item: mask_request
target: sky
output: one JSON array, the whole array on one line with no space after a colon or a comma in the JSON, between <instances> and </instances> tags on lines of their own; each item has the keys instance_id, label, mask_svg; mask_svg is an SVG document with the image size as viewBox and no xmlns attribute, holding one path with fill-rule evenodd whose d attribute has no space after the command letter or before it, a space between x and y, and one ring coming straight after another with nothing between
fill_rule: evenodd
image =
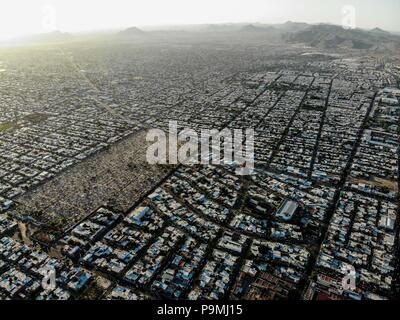
<instances>
[{"instance_id":1,"label":"sky","mask_svg":"<svg viewBox=\"0 0 400 320\"><path fill-rule=\"evenodd\" d=\"M313 23L325 22L339 24L350 15L356 27L367 28L379 27L391 31L400 31L400 0L0 0L0 39L11 38L30 34L51 32L57 30L64 32L74 32L123 28L135 26L169 25L215 23L240 22L282 23L288 21L297 21Z\"/></svg>"}]
</instances>

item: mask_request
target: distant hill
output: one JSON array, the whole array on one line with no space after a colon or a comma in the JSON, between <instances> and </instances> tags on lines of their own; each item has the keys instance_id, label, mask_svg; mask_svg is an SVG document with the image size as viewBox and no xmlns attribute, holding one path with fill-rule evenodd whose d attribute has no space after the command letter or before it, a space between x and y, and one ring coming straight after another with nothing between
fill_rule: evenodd
<instances>
[{"instance_id":1,"label":"distant hill","mask_svg":"<svg viewBox=\"0 0 400 320\"><path fill-rule=\"evenodd\" d=\"M301 31L290 34L288 38L290 42L299 42L315 47L328 49L341 47L345 48L360 49L370 49L379 45L395 41L399 41L399 38L389 33L377 28L370 31L359 29L346 29L340 26L325 24L318 25L312 25Z\"/></svg>"},{"instance_id":2,"label":"distant hill","mask_svg":"<svg viewBox=\"0 0 400 320\"><path fill-rule=\"evenodd\" d=\"M310 25L306 23L298 22L287 21L286 23L274 25L275 28L282 30L286 32L296 32L301 31L309 27L310 27Z\"/></svg>"},{"instance_id":3,"label":"distant hill","mask_svg":"<svg viewBox=\"0 0 400 320\"><path fill-rule=\"evenodd\" d=\"M275 28L271 26L267 25L256 25L250 24L242 27L239 31L242 32L256 32L260 33L265 32L277 32L279 31Z\"/></svg>"},{"instance_id":4,"label":"distant hill","mask_svg":"<svg viewBox=\"0 0 400 320\"><path fill-rule=\"evenodd\" d=\"M375 28L371 30L370 31L370 32L376 34L380 35L389 36L391 35L391 33L380 28Z\"/></svg>"},{"instance_id":5,"label":"distant hill","mask_svg":"<svg viewBox=\"0 0 400 320\"><path fill-rule=\"evenodd\" d=\"M118 35L126 37L138 36L142 36L146 34L146 32L136 27L130 27L130 28L123 30L118 33Z\"/></svg>"}]
</instances>

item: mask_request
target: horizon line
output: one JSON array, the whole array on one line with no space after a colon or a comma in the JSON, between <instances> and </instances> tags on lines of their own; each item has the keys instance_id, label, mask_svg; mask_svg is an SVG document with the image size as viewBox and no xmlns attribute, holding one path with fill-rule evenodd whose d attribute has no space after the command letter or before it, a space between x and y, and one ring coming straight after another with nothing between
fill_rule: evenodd
<instances>
[{"instance_id":1,"label":"horizon line","mask_svg":"<svg viewBox=\"0 0 400 320\"><path fill-rule=\"evenodd\" d=\"M0 38L0 43L17 41L32 37L48 35L58 33L73 35L79 35L93 33L107 32L124 30L135 27L147 32L164 31L180 31L178 30L166 30L162 28L185 27L194 27L216 25L214 26L223 25L267 25L271 26L278 25L283 25L287 23L294 23L311 25L325 25L340 26L339 24L328 22L318 22L314 23L294 20L286 20L285 22L273 23L256 21L230 22L215 22L193 23L186 23L154 24L122 26L117 27L101 28L90 29L74 31L65 31L61 29L57 29L52 31L46 32L27 34L16 36ZM355 30L360 29L358 30L370 31L375 29L379 29L391 33L400 33L400 30L390 30L376 26L374 27L356 27ZM150 28L150 30L144 30Z\"/></svg>"}]
</instances>

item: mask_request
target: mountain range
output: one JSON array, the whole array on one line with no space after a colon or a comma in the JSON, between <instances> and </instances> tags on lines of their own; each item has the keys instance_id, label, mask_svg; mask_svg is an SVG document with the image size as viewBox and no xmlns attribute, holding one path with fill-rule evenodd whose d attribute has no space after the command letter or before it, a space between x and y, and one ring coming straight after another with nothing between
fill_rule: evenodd
<instances>
[{"instance_id":1,"label":"mountain range","mask_svg":"<svg viewBox=\"0 0 400 320\"><path fill-rule=\"evenodd\" d=\"M225 33L231 35L258 37L268 37L273 36L286 42L303 44L312 47L323 49L333 49L338 48L362 50L366 50L380 48L384 50L386 48L397 48L400 44L400 35L389 32L379 28L368 30L358 28L354 29L346 29L338 25L326 24L311 24L289 21L282 24L264 24L260 23L248 24L243 23L211 24L192 26L178 26L172 29L144 30L137 27L131 27L120 31L110 32L103 37L122 38L129 40L132 39L144 39L152 35L172 35L180 33L184 31L187 33L208 33L216 35ZM81 36L57 31L49 33L27 37L19 40L30 43L43 43L66 42L77 39Z\"/></svg>"},{"instance_id":2,"label":"mountain range","mask_svg":"<svg viewBox=\"0 0 400 320\"><path fill-rule=\"evenodd\" d=\"M287 36L288 42L302 43L314 47L328 49L342 47L340 48L363 49L371 49L383 45L393 43L393 42L400 43L400 37L399 37L381 29L377 28L371 30L355 29L347 29L336 25L320 24L318 25L311 25L304 29L290 34Z\"/></svg>"}]
</instances>

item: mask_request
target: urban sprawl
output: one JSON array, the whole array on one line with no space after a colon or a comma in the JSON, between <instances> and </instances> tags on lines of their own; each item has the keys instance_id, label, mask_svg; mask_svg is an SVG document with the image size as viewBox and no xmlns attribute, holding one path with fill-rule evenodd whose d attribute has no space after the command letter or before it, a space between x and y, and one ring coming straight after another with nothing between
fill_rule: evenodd
<instances>
[{"instance_id":1,"label":"urban sprawl","mask_svg":"<svg viewBox=\"0 0 400 320\"><path fill-rule=\"evenodd\" d=\"M78 43L50 44L0 49L0 277L0 299L205 299L264 300L277 299L334 300L395 299L399 288L399 175L400 59L394 55L382 53L359 54L357 50L321 50L299 45L260 42L256 39L200 39L187 42L178 36L172 40L119 40L111 43L94 40ZM146 161L146 130L153 128L168 129L169 121L177 121L180 129L254 129L255 171L246 176L235 175L237 164L219 165L149 165ZM54 270L56 286L43 286L42 281L49 270ZM344 288L343 279L355 270L355 288Z\"/></svg>"}]
</instances>

